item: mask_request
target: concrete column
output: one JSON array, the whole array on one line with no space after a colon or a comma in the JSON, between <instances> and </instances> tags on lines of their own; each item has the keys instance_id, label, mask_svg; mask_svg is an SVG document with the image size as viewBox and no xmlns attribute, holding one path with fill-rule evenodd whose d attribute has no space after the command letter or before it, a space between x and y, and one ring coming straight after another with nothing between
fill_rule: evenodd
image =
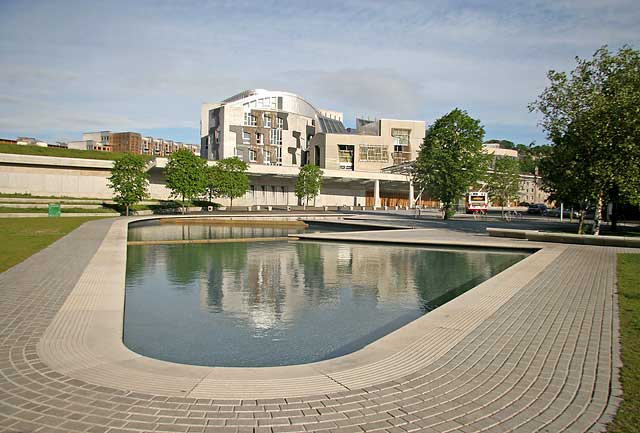
<instances>
[{"instance_id":1,"label":"concrete column","mask_svg":"<svg viewBox=\"0 0 640 433\"><path fill-rule=\"evenodd\" d=\"M412 181L409 181L409 206L407 207L412 208L414 207L414 187Z\"/></svg>"},{"instance_id":2,"label":"concrete column","mask_svg":"<svg viewBox=\"0 0 640 433\"><path fill-rule=\"evenodd\" d=\"M374 182L374 207L378 209L381 205L380 194L380 183L378 179L377 178Z\"/></svg>"}]
</instances>

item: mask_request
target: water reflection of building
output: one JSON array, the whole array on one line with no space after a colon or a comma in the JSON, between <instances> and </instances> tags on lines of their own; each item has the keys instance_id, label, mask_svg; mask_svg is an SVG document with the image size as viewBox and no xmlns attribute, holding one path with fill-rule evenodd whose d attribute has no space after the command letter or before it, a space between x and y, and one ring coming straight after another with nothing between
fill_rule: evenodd
<instances>
[{"instance_id":1,"label":"water reflection of building","mask_svg":"<svg viewBox=\"0 0 640 433\"><path fill-rule=\"evenodd\" d=\"M421 249L400 246L303 242L272 242L238 243L231 242L222 244L129 247L127 280L139 278L137 268L159 276L166 275L173 290L198 290L200 307L211 312L224 312L230 319L247 320L257 329L267 329L293 321L307 311L340 303L342 296L362 297L374 305L382 306L387 303L426 305L435 299L441 298L451 289L465 288L487 278L504 267L504 260L514 260L508 255L491 256L473 252L438 254L426 253Z\"/></svg>"},{"instance_id":2,"label":"water reflection of building","mask_svg":"<svg viewBox=\"0 0 640 433\"><path fill-rule=\"evenodd\" d=\"M471 278L486 279L493 271L485 254L452 253L436 255L420 253L420 249L391 246L299 242L291 249L291 244L265 243L247 247L246 260L243 269L223 268L213 272L209 269L202 269L200 282L201 306L214 311L222 311L251 320L257 328L270 327L273 323L292 320L307 308L318 307L323 304L339 303L345 289L354 297L363 296L380 304L388 302L398 302L419 304L441 296L449 289L467 284Z\"/></svg>"}]
</instances>

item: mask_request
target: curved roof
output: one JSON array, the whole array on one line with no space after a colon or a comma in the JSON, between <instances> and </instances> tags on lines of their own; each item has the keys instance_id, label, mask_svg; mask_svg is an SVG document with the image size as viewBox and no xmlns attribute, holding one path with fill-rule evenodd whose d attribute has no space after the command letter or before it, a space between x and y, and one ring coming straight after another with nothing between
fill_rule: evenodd
<instances>
[{"instance_id":1,"label":"curved roof","mask_svg":"<svg viewBox=\"0 0 640 433\"><path fill-rule=\"evenodd\" d=\"M221 102L224 105L229 104L242 105L265 98L274 97L278 97L278 110L298 114L316 120L320 128L321 132L330 133L346 133L346 129L341 121L333 119L323 116L319 110L301 96L290 92L280 91L272 91L264 89L250 89L239 93L228 98Z\"/></svg>"}]
</instances>

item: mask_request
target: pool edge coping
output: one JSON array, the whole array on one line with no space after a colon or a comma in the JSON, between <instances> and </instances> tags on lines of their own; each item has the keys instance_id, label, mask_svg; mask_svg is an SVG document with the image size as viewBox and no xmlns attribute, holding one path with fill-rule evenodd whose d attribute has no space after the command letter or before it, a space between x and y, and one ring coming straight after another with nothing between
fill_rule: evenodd
<instances>
[{"instance_id":1,"label":"pool edge coping","mask_svg":"<svg viewBox=\"0 0 640 433\"><path fill-rule=\"evenodd\" d=\"M195 366L168 362L146 357L129 350L121 340L124 315L124 280L126 269L127 230L129 223L159 218L139 216L114 220L93 258L38 344L38 352L42 360L54 370L74 378L108 386L143 392L155 392L170 396L255 398L257 394L264 397L302 396L343 391L384 382L409 374L435 361L496 311L532 279L545 270L567 247L563 245L537 245L527 241L528 248L540 248L537 252L489 279L441 307L356 351L340 357L308 364L278 367L244 368ZM345 240L346 233L331 233L321 237L328 240ZM463 324L451 313L469 312L468 320ZM522 250L522 242L500 242ZM373 232L358 232L371 237L384 232L377 230ZM372 239L377 242L410 243L400 240L395 241ZM437 350L424 353L424 346ZM430 245L416 241L411 244ZM416 352L411 347L423 347ZM447 245L457 245L454 240ZM501 291L496 293L496 283Z\"/></svg>"}]
</instances>

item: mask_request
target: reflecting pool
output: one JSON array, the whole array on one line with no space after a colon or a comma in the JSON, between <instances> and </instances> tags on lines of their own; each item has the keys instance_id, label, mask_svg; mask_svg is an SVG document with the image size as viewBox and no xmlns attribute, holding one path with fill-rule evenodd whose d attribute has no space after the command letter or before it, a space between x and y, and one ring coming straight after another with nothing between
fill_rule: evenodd
<instances>
[{"instance_id":1,"label":"reflecting pool","mask_svg":"<svg viewBox=\"0 0 640 433\"><path fill-rule=\"evenodd\" d=\"M132 245L128 247L127 262L124 343L135 352L158 359L195 365L247 367L275 366L305 363L327 359L355 351L425 314L524 258L528 254L461 250L445 250L393 245L297 241L259 241L250 243L233 243L174 245Z\"/></svg>"}]
</instances>

